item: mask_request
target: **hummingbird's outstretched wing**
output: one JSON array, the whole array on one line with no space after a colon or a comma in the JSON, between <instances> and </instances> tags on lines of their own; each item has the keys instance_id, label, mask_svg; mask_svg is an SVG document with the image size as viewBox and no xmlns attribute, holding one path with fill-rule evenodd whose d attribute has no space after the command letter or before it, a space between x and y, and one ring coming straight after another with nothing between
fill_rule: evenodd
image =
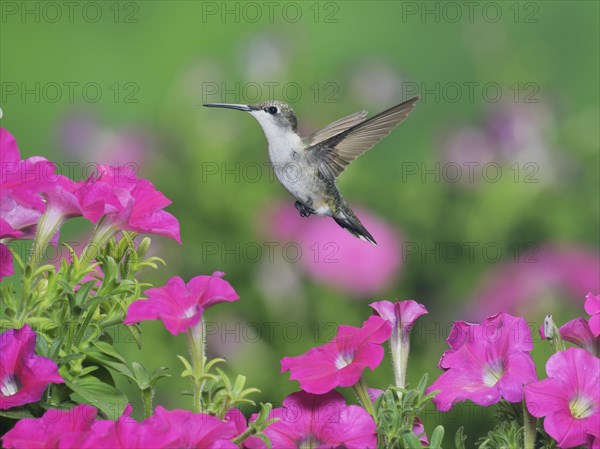
<instances>
[{"instance_id":1,"label":"hummingbird's outstretched wing","mask_svg":"<svg viewBox=\"0 0 600 449\"><path fill-rule=\"evenodd\" d=\"M343 131L326 139L307 149L319 162L319 167L322 173L334 181L352 161L370 149L378 142L392 131L397 125L403 121L414 108L419 97L415 97L400 104L386 110L368 119L358 123Z\"/></svg>"},{"instance_id":2,"label":"hummingbird's outstretched wing","mask_svg":"<svg viewBox=\"0 0 600 449\"><path fill-rule=\"evenodd\" d=\"M307 147L311 147L350 128L364 121L368 111L362 110L333 122L303 139Z\"/></svg>"}]
</instances>

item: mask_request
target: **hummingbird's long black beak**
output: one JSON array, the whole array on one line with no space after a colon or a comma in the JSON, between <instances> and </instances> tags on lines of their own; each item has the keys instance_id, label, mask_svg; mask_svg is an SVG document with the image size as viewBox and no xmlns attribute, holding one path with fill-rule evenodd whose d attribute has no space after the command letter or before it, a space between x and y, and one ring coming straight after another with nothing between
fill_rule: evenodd
<instances>
[{"instance_id":1,"label":"hummingbird's long black beak","mask_svg":"<svg viewBox=\"0 0 600 449\"><path fill-rule=\"evenodd\" d=\"M248 105L238 104L215 103L207 103L202 106L209 107L226 108L238 110L245 111L247 112L252 110Z\"/></svg>"}]
</instances>

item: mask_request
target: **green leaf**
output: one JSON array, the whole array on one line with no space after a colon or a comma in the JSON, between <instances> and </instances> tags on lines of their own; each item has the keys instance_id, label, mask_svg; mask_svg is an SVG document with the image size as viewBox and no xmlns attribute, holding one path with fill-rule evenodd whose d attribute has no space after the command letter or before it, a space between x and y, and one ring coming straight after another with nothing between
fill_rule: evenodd
<instances>
[{"instance_id":1,"label":"green leaf","mask_svg":"<svg viewBox=\"0 0 600 449\"><path fill-rule=\"evenodd\" d=\"M156 384L160 379L170 377L172 376L170 374L165 372L169 369L166 367L158 367L152 374L150 380L150 385L153 389L154 388Z\"/></svg>"},{"instance_id":2,"label":"green leaf","mask_svg":"<svg viewBox=\"0 0 600 449\"><path fill-rule=\"evenodd\" d=\"M430 449L441 449L441 446L444 434L444 430L443 426L437 426L434 430L431 435L430 442Z\"/></svg>"},{"instance_id":3,"label":"green leaf","mask_svg":"<svg viewBox=\"0 0 600 449\"><path fill-rule=\"evenodd\" d=\"M17 420L25 418L37 418L31 412L30 410L24 407L16 407L6 410L0 410L0 416L3 417L12 419Z\"/></svg>"},{"instance_id":4,"label":"green leaf","mask_svg":"<svg viewBox=\"0 0 600 449\"><path fill-rule=\"evenodd\" d=\"M457 431L455 435L455 448L458 449L465 449L464 441L468 438L467 437L463 435L463 428L461 425Z\"/></svg>"},{"instance_id":5,"label":"green leaf","mask_svg":"<svg viewBox=\"0 0 600 449\"><path fill-rule=\"evenodd\" d=\"M139 363L134 361L131 365L132 369L134 373L138 384L141 389L145 389L150 387L150 383L147 372L144 366Z\"/></svg>"},{"instance_id":6,"label":"green leaf","mask_svg":"<svg viewBox=\"0 0 600 449\"><path fill-rule=\"evenodd\" d=\"M132 325L125 325L125 329L128 331L135 341L137 346L138 346L138 349L142 349L141 331L139 324L134 324Z\"/></svg>"},{"instance_id":7,"label":"green leaf","mask_svg":"<svg viewBox=\"0 0 600 449\"><path fill-rule=\"evenodd\" d=\"M119 362L113 361L113 359L109 358L102 354L98 352L92 352L88 354L88 358L95 362L100 364L106 368L110 369L126 377L131 381L136 382L135 376L134 375L127 365Z\"/></svg>"},{"instance_id":8,"label":"green leaf","mask_svg":"<svg viewBox=\"0 0 600 449\"><path fill-rule=\"evenodd\" d=\"M52 319L44 317L32 317L27 319L27 324L38 333L40 332L44 333L50 330L54 329L58 327L58 323L57 323Z\"/></svg>"},{"instance_id":9,"label":"green leaf","mask_svg":"<svg viewBox=\"0 0 600 449\"><path fill-rule=\"evenodd\" d=\"M422 449L423 447L421 443L414 433L410 432L406 432L402 434L404 441L408 449Z\"/></svg>"},{"instance_id":10,"label":"green leaf","mask_svg":"<svg viewBox=\"0 0 600 449\"><path fill-rule=\"evenodd\" d=\"M84 301L88 296L90 290L94 287L95 281L89 281L85 283L79 288L79 289L75 297L75 305L79 307L81 307Z\"/></svg>"},{"instance_id":11,"label":"green leaf","mask_svg":"<svg viewBox=\"0 0 600 449\"><path fill-rule=\"evenodd\" d=\"M181 377L193 377L193 369L189 361L184 357L180 355L177 355L177 356L184 366L185 370L181 373Z\"/></svg>"},{"instance_id":12,"label":"green leaf","mask_svg":"<svg viewBox=\"0 0 600 449\"><path fill-rule=\"evenodd\" d=\"M103 341L96 341L91 344L95 347L101 352L106 355L111 357L122 363L126 364L126 360L112 345Z\"/></svg>"},{"instance_id":13,"label":"green leaf","mask_svg":"<svg viewBox=\"0 0 600 449\"><path fill-rule=\"evenodd\" d=\"M86 376L71 380L66 380L66 384L74 393L71 397L75 402L88 404L98 408L110 419L116 420L122 413L128 402L127 397L114 387L104 383L95 377L91 376Z\"/></svg>"}]
</instances>

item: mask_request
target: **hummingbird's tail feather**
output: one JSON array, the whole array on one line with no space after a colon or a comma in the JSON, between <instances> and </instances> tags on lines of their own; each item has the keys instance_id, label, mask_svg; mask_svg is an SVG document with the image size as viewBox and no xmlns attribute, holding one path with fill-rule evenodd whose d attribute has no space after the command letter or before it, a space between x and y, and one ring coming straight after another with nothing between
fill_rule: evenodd
<instances>
[{"instance_id":1,"label":"hummingbird's tail feather","mask_svg":"<svg viewBox=\"0 0 600 449\"><path fill-rule=\"evenodd\" d=\"M377 247L377 243L373 237L362 224L358 218L354 214L350 209L348 209L331 216L338 225L347 231L354 236L360 239L371 243Z\"/></svg>"}]
</instances>

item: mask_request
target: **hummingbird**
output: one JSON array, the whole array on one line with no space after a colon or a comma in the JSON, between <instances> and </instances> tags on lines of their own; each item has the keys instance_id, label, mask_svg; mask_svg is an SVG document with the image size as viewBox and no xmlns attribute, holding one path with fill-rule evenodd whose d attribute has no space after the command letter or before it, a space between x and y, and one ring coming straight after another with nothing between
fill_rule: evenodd
<instances>
[{"instance_id":1,"label":"hummingbird","mask_svg":"<svg viewBox=\"0 0 600 449\"><path fill-rule=\"evenodd\" d=\"M301 137L298 132L297 118L293 110L288 104L277 101L268 101L252 105L219 103L205 103L205 107L225 108L249 112L259 123L268 142L268 154L277 179L296 200L294 206L302 217L313 215L332 217L338 225L360 239L377 245L376 241L363 225L339 192L336 183L338 177L350 163L370 149L403 121L414 108L419 97L414 97L367 119L367 112L363 110L342 118L305 137Z\"/></svg>"}]
</instances>

